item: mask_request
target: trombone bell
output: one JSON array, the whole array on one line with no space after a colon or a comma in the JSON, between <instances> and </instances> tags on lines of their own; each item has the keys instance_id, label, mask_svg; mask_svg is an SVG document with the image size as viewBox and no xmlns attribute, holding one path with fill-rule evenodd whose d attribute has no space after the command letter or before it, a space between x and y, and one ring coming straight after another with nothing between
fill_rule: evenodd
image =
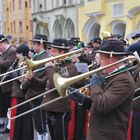
<instances>
[{"instance_id":1,"label":"trombone bell","mask_svg":"<svg viewBox=\"0 0 140 140\"><path fill-rule=\"evenodd\" d=\"M132 66L126 70L128 71L135 68L139 65L140 61L137 57L133 56L129 56L127 57L126 57L113 63L107 65L102 67L100 67L96 69L82 74L72 77L67 78L63 78L60 74L56 73L54 74L53 78L55 86L60 96L66 96L66 89L73 84L78 81L84 79L84 78L96 73L100 72L104 70L105 70L105 69L120 63L132 60L136 60L138 62L133 66ZM119 72L113 75L105 77L108 78L116 75L120 73Z\"/></svg>"},{"instance_id":2,"label":"trombone bell","mask_svg":"<svg viewBox=\"0 0 140 140\"><path fill-rule=\"evenodd\" d=\"M55 72L53 78L55 86L60 96L64 96L62 97L66 96L66 92L67 86L66 87L67 84L66 79L69 79L67 78L63 78L60 74L56 73Z\"/></svg>"}]
</instances>

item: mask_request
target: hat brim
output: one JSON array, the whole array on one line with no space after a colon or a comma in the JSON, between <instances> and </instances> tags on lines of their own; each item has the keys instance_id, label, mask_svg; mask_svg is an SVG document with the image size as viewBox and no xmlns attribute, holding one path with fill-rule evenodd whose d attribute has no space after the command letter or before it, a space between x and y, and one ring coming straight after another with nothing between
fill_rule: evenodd
<instances>
[{"instance_id":1,"label":"hat brim","mask_svg":"<svg viewBox=\"0 0 140 140\"><path fill-rule=\"evenodd\" d=\"M29 41L36 42L42 42L40 41L47 43L48 41L36 39L33 39Z\"/></svg>"},{"instance_id":2,"label":"hat brim","mask_svg":"<svg viewBox=\"0 0 140 140\"><path fill-rule=\"evenodd\" d=\"M7 38L2 38L0 41L0 42L4 42L2 41L7 40Z\"/></svg>"},{"instance_id":3,"label":"hat brim","mask_svg":"<svg viewBox=\"0 0 140 140\"><path fill-rule=\"evenodd\" d=\"M116 55L129 55L133 53L129 52L115 52L111 51L111 52L99 50L95 50L95 51L92 52L94 53L98 53L107 54L111 55L109 54Z\"/></svg>"},{"instance_id":4,"label":"hat brim","mask_svg":"<svg viewBox=\"0 0 140 140\"><path fill-rule=\"evenodd\" d=\"M67 47L54 45L49 45L53 48L57 48L60 49L69 50L69 48Z\"/></svg>"}]
</instances>

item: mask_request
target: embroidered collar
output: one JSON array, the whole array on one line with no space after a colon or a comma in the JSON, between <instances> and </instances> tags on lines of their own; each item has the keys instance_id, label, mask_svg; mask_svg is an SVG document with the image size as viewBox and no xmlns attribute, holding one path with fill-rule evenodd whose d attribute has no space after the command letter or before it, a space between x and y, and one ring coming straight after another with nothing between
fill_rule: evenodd
<instances>
[{"instance_id":1,"label":"embroidered collar","mask_svg":"<svg viewBox=\"0 0 140 140\"><path fill-rule=\"evenodd\" d=\"M46 52L46 50L41 51L39 54L35 54L34 59L36 59Z\"/></svg>"},{"instance_id":2,"label":"embroidered collar","mask_svg":"<svg viewBox=\"0 0 140 140\"><path fill-rule=\"evenodd\" d=\"M128 69L128 66L124 65L123 65L119 67L118 67L113 71L110 73L108 74L110 75L114 74L118 72L124 71L124 70Z\"/></svg>"}]
</instances>

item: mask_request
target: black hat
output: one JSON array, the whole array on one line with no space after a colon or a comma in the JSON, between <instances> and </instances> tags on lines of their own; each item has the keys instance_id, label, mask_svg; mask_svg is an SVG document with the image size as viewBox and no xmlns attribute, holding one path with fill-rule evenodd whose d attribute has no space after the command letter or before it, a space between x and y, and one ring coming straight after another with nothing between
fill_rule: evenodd
<instances>
[{"instance_id":1,"label":"black hat","mask_svg":"<svg viewBox=\"0 0 140 140\"><path fill-rule=\"evenodd\" d=\"M115 40L104 40L101 44L100 48L99 49L99 50L93 52L108 54L113 55L111 54L118 55L128 55L128 52L125 52L124 45L121 41Z\"/></svg>"},{"instance_id":2,"label":"black hat","mask_svg":"<svg viewBox=\"0 0 140 140\"><path fill-rule=\"evenodd\" d=\"M101 44L101 38L100 37L96 37L92 39L91 42L93 42Z\"/></svg>"},{"instance_id":3,"label":"black hat","mask_svg":"<svg viewBox=\"0 0 140 140\"><path fill-rule=\"evenodd\" d=\"M29 51L29 47L25 44L20 45L18 48L17 46L16 52L20 54L22 53L23 56L28 56Z\"/></svg>"},{"instance_id":4,"label":"black hat","mask_svg":"<svg viewBox=\"0 0 140 140\"><path fill-rule=\"evenodd\" d=\"M73 45L77 45L79 42L79 37L73 37L71 38L71 42Z\"/></svg>"},{"instance_id":5,"label":"black hat","mask_svg":"<svg viewBox=\"0 0 140 140\"><path fill-rule=\"evenodd\" d=\"M54 39L52 44L51 45L52 48L56 48L68 50L69 49L68 45L68 41L65 39L60 38L58 39Z\"/></svg>"},{"instance_id":6,"label":"black hat","mask_svg":"<svg viewBox=\"0 0 140 140\"><path fill-rule=\"evenodd\" d=\"M3 35L1 33L0 38L0 42L4 42L2 41L7 40L7 38Z\"/></svg>"},{"instance_id":7,"label":"black hat","mask_svg":"<svg viewBox=\"0 0 140 140\"><path fill-rule=\"evenodd\" d=\"M34 42L38 42L43 43L44 42L48 42L48 37L45 35L40 34L36 34L33 39L32 41Z\"/></svg>"},{"instance_id":8,"label":"black hat","mask_svg":"<svg viewBox=\"0 0 140 140\"><path fill-rule=\"evenodd\" d=\"M140 37L140 34L134 34L136 35L132 36L132 40L133 39Z\"/></svg>"}]
</instances>

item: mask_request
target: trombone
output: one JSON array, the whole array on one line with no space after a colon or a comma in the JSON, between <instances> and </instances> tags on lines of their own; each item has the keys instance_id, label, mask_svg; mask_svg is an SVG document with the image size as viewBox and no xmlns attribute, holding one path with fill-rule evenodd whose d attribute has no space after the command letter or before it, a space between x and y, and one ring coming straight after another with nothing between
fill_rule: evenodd
<instances>
[{"instance_id":1,"label":"trombone","mask_svg":"<svg viewBox=\"0 0 140 140\"><path fill-rule=\"evenodd\" d=\"M78 56L82 54L83 52L84 54L84 50L82 47L81 49L69 52L62 55L58 55L60 56L46 58L38 61L33 61L29 59L26 58L25 61L26 61L26 65L22 67L12 71L4 73L5 74L0 75L0 77L7 74L14 72L27 67L29 70L30 73L31 71L39 66L49 62L57 60L67 58L65 57L70 57L71 55L71 57L77 54ZM21 75L12 79L2 82L0 82L0 86L7 83L11 82L20 78L24 77L26 74L22 74L24 75Z\"/></svg>"},{"instance_id":2,"label":"trombone","mask_svg":"<svg viewBox=\"0 0 140 140\"><path fill-rule=\"evenodd\" d=\"M41 105L34 108L25 112L15 116L11 118L8 118L12 120L13 120L32 112L33 111L38 110L36 109L42 108L42 107L52 103L63 98L64 97L68 96L67 92L67 88L71 85L80 80L84 78L94 74L102 71L110 67L118 64L121 63L125 62L129 60L136 60L137 62L137 64L128 68L127 69L120 72L116 73L112 75L107 76L106 79L112 77L121 73L127 71L131 70L135 68L139 65L140 61L136 56L130 56L126 57L120 60L108 65L101 67L100 67L96 69L79 75L72 77L68 78L64 78L60 75L57 73L55 73L53 78L55 86L56 87L50 90L56 90L56 88L59 94L61 96L57 98L46 103L42 104ZM35 99L48 93L53 92L49 90L49 91L43 93L37 97L37 95L34 99ZM18 106L13 106L15 107L10 108L10 110L15 108ZM33 99L30 99L30 101L33 100ZM85 86L89 86L91 85L87 85Z\"/></svg>"}]
</instances>

